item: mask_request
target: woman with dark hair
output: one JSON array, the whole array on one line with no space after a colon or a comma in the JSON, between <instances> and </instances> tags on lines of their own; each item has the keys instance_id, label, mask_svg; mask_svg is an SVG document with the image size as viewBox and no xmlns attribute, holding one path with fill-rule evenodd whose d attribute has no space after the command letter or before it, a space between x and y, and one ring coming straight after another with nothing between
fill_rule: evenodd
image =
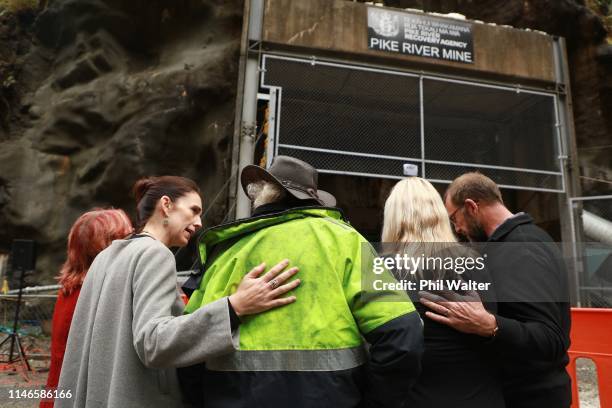
<instances>
[{"instance_id":1,"label":"woman with dark hair","mask_svg":"<svg viewBox=\"0 0 612 408\"><path fill-rule=\"evenodd\" d=\"M68 235L67 258L60 271L58 277L60 288L54 310L52 324L51 347L51 363L46 388L49 393L53 393L58 384L59 378L72 318L83 281L90 266L96 256L116 239L124 238L133 232L132 224L124 211L116 209L95 209L81 215L73 225ZM40 408L52 408L54 403L52 399L42 399Z\"/></svg>"},{"instance_id":2,"label":"woman with dark hair","mask_svg":"<svg viewBox=\"0 0 612 408\"><path fill-rule=\"evenodd\" d=\"M170 247L183 247L201 226L202 203L197 185L189 179L172 176L143 178L134 185L138 218L137 233L126 240L117 240L96 257L85 280L72 322L74 328L70 333L58 389L67 398L55 400L58 407L177 407L182 405L175 368L204 362L209 358L234 351L238 344L240 316L258 313L293 302L295 297L280 297L299 285L298 279L279 286L296 273L297 267L284 271L289 261L282 261L260 277L266 265L260 265L249 272L230 296L219 299L188 315L183 315L183 306L176 285L176 265Z\"/></svg>"}]
</instances>

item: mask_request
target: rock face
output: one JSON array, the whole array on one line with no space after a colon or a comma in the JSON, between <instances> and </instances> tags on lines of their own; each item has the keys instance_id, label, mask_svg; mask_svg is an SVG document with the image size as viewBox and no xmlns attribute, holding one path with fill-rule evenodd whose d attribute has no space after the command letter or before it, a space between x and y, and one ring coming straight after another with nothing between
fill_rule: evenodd
<instances>
[{"instance_id":1,"label":"rock face","mask_svg":"<svg viewBox=\"0 0 612 408\"><path fill-rule=\"evenodd\" d=\"M228 176L243 5L238 1L121 1L69 0L52 2L34 20L32 14L2 15L0 33L2 40L2 91L0 101L0 248L7 250L13 237L35 238L41 246L38 269L45 272L42 281L55 274L64 257L66 232L81 212L96 206L134 207L129 191L135 180L144 175L179 174L198 180L208 200L220 189ZM221 221L226 211L221 204L206 216L214 222Z\"/></svg>"},{"instance_id":2,"label":"rock face","mask_svg":"<svg viewBox=\"0 0 612 408\"><path fill-rule=\"evenodd\" d=\"M206 205L221 191L204 222L211 225L222 220L228 212L225 183L230 174L230 158L243 5L241 0L50 0L38 10L26 9L10 13L0 9L0 252L9 250L12 237L33 238L40 242L39 282L49 282L63 260L68 229L81 212L96 206L134 207L128 189L140 175L178 174L196 179L203 189ZM567 37L576 127L582 174L592 178L612 178L610 161L612 140L610 52L603 44L606 32L600 18L577 0L387 0L389 6L419 8L427 11L464 13L468 18L540 30ZM587 180L584 186L588 193L609 193L611 185Z\"/></svg>"}]
</instances>

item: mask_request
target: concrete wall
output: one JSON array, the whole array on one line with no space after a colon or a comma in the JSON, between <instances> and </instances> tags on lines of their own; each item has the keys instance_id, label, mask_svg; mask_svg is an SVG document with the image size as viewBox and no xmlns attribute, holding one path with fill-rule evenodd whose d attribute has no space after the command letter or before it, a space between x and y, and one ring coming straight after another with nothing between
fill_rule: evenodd
<instances>
[{"instance_id":1,"label":"concrete wall","mask_svg":"<svg viewBox=\"0 0 612 408\"><path fill-rule=\"evenodd\" d=\"M265 0L263 40L268 43L312 50L323 50L333 52L354 54L367 61L373 58L381 58L404 63L422 64L443 71L477 75L490 74L517 79L527 79L548 82L554 82L553 40L551 36L536 32L472 22L474 49L474 63L470 64L368 49L367 5L363 4L339 0L317 0L303 1L281 0ZM448 19L451 23L459 20Z\"/></svg>"}]
</instances>

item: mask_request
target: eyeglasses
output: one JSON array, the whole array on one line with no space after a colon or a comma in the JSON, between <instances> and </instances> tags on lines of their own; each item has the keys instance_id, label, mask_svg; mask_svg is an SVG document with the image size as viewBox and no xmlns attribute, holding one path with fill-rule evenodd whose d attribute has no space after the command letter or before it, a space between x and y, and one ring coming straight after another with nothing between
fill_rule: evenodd
<instances>
[{"instance_id":1,"label":"eyeglasses","mask_svg":"<svg viewBox=\"0 0 612 408\"><path fill-rule=\"evenodd\" d=\"M452 225L455 226L456 224L455 216L458 211L464 207L464 204L463 204L457 208L449 215L449 219Z\"/></svg>"}]
</instances>

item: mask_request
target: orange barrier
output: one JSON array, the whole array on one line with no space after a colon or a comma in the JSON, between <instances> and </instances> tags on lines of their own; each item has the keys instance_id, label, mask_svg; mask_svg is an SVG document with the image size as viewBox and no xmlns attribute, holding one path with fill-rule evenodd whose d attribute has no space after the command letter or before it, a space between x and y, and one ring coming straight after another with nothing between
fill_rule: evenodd
<instances>
[{"instance_id":1,"label":"orange barrier","mask_svg":"<svg viewBox=\"0 0 612 408\"><path fill-rule=\"evenodd\" d=\"M612 309L602 309L572 308L571 313L572 317L571 338L571 345L569 351L570 361L567 370L572 380L572 408L579 408L578 389L576 379L576 358L583 358L592 359L597 369L600 406L604 408L612 407Z\"/></svg>"}]
</instances>

